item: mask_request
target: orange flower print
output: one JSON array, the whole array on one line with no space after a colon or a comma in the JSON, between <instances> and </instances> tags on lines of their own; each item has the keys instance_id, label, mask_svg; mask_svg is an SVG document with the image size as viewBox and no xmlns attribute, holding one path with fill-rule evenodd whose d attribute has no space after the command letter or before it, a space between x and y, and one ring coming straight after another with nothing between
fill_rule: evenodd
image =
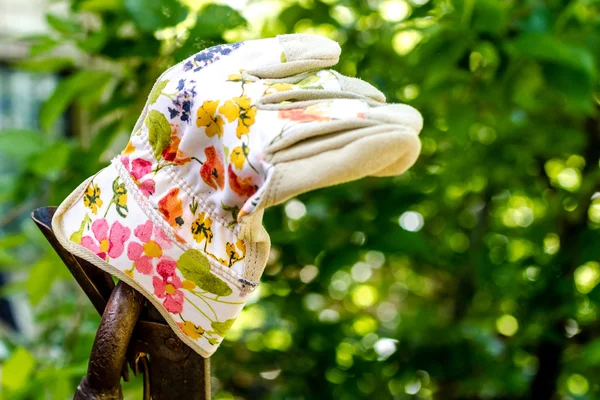
<instances>
[{"instance_id":1,"label":"orange flower print","mask_svg":"<svg viewBox=\"0 0 600 400\"><path fill-rule=\"evenodd\" d=\"M216 190L222 190L224 186L224 169L223 160L220 154L213 145L204 150L206 158L200 169L200 174L202 179L207 185Z\"/></svg>"},{"instance_id":2,"label":"orange flower print","mask_svg":"<svg viewBox=\"0 0 600 400\"><path fill-rule=\"evenodd\" d=\"M183 207L181 199L180 200L178 196L179 192L179 188L173 188L162 198L158 201L158 209L165 219L169 224L171 226L176 228L182 226L184 222L182 217L183 213Z\"/></svg>"},{"instance_id":3,"label":"orange flower print","mask_svg":"<svg viewBox=\"0 0 600 400\"><path fill-rule=\"evenodd\" d=\"M171 141L168 147L163 150L162 155L163 159L178 165L182 165L192 160L190 157L186 157L184 154L179 148L181 140L178 136L178 126L175 124L171 124L172 131L171 136Z\"/></svg>"},{"instance_id":4,"label":"orange flower print","mask_svg":"<svg viewBox=\"0 0 600 400\"><path fill-rule=\"evenodd\" d=\"M257 191L258 187L252 183L252 178L250 177L242 178L234 172L231 163L228 166L228 180L230 188L239 196L244 199L251 197Z\"/></svg>"},{"instance_id":5,"label":"orange flower print","mask_svg":"<svg viewBox=\"0 0 600 400\"><path fill-rule=\"evenodd\" d=\"M176 323L179 327L184 333L185 334L192 339L196 340L198 339L204 334L205 330L201 327L192 323L191 321L186 321L182 323L180 322Z\"/></svg>"}]
</instances>

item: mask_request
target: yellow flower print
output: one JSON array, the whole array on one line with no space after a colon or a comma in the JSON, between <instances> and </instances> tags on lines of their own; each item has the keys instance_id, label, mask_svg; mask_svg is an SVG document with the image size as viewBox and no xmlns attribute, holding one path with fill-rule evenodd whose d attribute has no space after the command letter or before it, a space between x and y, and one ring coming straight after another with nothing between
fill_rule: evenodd
<instances>
[{"instance_id":1,"label":"yellow flower print","mask_svg":"<svg viewBox=\"0 0 600 400\"><path fill-rule=\"evenodd\" d=\"M231 153L230 158L231 161L239 171L243 168L246 159L246 155L242 146L238 146L233 149Z\"/></svg>"},{"instance_id":2,"label":"yellow flower print","mask_svg":"<svg viewBox=\"0 0 600 400\"><path fill-rule=\"evenodd\" d=\"M242 74L243 70L240 70L240 73L236 74L232 74L228 75L227 81L236 82L241 82L242 80Z\"/></svg>"},{"instance_id":3,"label":"yellow flower print","mask_svg":"<svg viewBox=\"0 0 600 400\"><path fill-rule=\"evenodd\" d=\"M163 253L161 248L159 244L153 240L149 240L149 241L143 244L144 255L148 256L152 258L156 258L160 257Z\"/></svg>"},{"instance_id":4,"label":"yellow flower print","mask_svg":"<svg viewBox=\"0 0 600 400\"><path fill-rule=\"evenodd\" d=\"M124 194L119 194L116 201L117 206L122 208L126 208L127 206L127 193L122 193Z\"/></svg>"},{"instance_id":5,"label":"yellow flower print","mask_svg":"<svg viewBox=\"0 0 600 400\"><path fill-rule=\"evenodd\" d=\"M207 136L212 137L216 135L220 138L223 134L223 130L224 120L220 115L216 115L217 108L220 101L214 101L208 100L203 102L202 106L198 108L197 112L197 116L196 125L199 127L205 127L205 132Z\"/></svg>"},{"instance_id":6,"label":"yellow flower print","mask_svg":"<svg viewBox=\"0 0 600 400\"><path fill-rule=\"evenodd\" d=\"M130 140L127 145L124 151L123 150L123 154L132 154L136 149L133 145L131 141L132 140Z\"/></svg>"},{"instance_id":7,"label":"yellow flower print","mask_svg":"<svg viewBox=\"0 0 600 400\"><path fill-rule=\"evenodd\" d=\"M222 263L230 267L237 262L243 259L245 255L245 245L242 240L238 240L235 244L230 242L226 242L226 247L225 245L226 252L229 258L229 262L224 262ZM238 254L238 248L242 252Z\"/></svg>"},{"instance_id":8,"label":"yellow flower print","mask_svg":"<svg viewBox=\"0 0 600 400\"><path fill-rule=\"evenodd\" d=\"M293 89L293 85L288 83L284 83L280 82L281 83L267 83L268 87L264 94L271 94L279 92L286 91Z\"/></svg>"},{"instance_id":9,"label":"yellow flower print","mask_svg":"<svg viewBox=\"0 0 600 400\"><path fill-rule=\"evenodd\" d=\"M186 335L192 339L196 340L198 339L204 334L205 330L201 327L192 323L191 321L185 321L184 323L180 323L178 324L182 330Z\"/></svg>"},{"instance_id":10,"label":"yellow flower print","mask_svg":"<svg viewBox=\"0 0 600 400\"><path fill-rule=\"evenodd\" d=\"M227 242L226 245L226 253L231 257L233 257L237 255L237 253L235 245L233 243Z\"/></svg>"},{"instance_id":11,"label":"yellow flower print","mask_svg":"<svg viewBox=\"0 0 600 400\"><path fill-rule=\"evenodd\" d=\"M195 289L196 285L195 282L186 279L182 281L182 288L187 290L191 290Z\"/></svg>"},{"instance_id":12,"label":"yellow flower print","mask_svg":"<svg viewBox=\"0 0 600 400\"><path fill-rule=\"evenodd\" d=\"M233 122L236 118L238 120L238 124L236 130L237 137L241 139L241 135L247 135L250 131L250 127L254 124L257 110L256 107L251 105L251 99L244 95L240 97L236 97L226 101L219 109L219 112L225 116L229 122Z\"/></svg>"},{"instance_id":13,"label":"yellow flower print","mask_svg":"<svg viewBox=\"0 0 600 400\"><path fill-rule=\"evenodd\" d=\"M246 249L245 242L241 239L236 242L236 245L241 251L243 257L245 254Z\"/></svg>"},{"instance_id":14,"label":"yellow flower print","mask_svg":"<svg viewBox=\"0 0 600 400\"><path fill-rule=\"evenodd\" d=\"M84 193L84 197L83 201L85 207L89 208L93 214L97 214L98 208L101 208L104 202L100 199L101 191L97 184L90 184Z\"/></svg>"},{"instance_id":15,"label":"yellow flower print","mask_svg":"<svg viewBox=\"0 0 600 400\"><path fill-rule=\"evenodd\" d=\"M209 216L202 212L201 212L191 226L191 233L198 244L205 240L208 244L212 242L213 234L211 229L212 221Z\"/></svg>"}]
</instances>

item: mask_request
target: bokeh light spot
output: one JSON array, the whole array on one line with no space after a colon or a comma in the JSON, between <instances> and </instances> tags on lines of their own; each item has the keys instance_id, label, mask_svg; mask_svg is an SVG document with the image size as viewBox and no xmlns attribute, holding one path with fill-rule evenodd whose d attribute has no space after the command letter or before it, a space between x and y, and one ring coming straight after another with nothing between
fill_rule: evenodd
<instances>
[{"instance_id":1,"label":"bokeh light spot","mask_svg":"<svg viewBox=\"0 0 600 400\"><path fill-rule=\"evenodd\" d=\"M545 236L544 241L544 252L547 254L551 254L549 255L555 254L559 251L560 247L560 238L557 234L553 233L549 233Z\"/></svg>"},{"instance_id":2,"label":"bokeh light spot","mask_svg":"<svg viewBox=\"0 0 600 400\"><path fill-rule=\"evenodd\" d=\"M364 282L368 280L372 275L372 271L370 265L364 262L358 262L352 267L351 272L352 277L355 281L360 282Z\"/></svg>"},{"instance_id":3,"label":"bokeh light spot","mask_svg":"<svg viewBox=\"0 0 600 400\"><path fill-rule=\"evenodd\" d=\"M403 20L409 16L411 9L410 5L406 2L402 0L387 0L389 1L384 1L379 4L379 11L383 19L392 22L398 22Z\"/></svg>"},{"instance_id":4,"label":"bokeh light spot","mask_svg":"<svg viewBox=\"0 0 600 400\"><path fill-rule=\"evenodd\" d=\"M565 189L569 191L576 191L579 187L581 183L581 177L579 171L573 168L566 168L559 172L557 176L557 180L560 186Z\"/></svg>"},{"instance_id":5,"label":"bokeh light spot","mask_svg":"<svg viewBox=\"0 0 600 400\"><path fill-rule=\"evenodd\" d=\"M506 336L512 336L516 334L519 328L518 320L514 316L506 314L498 318L496 322L496 326L499 333Z\"/></svg>"},{"instance_id":6,"label":"bokeh light spot","mask_svg":"<svg viewBox=\"0 0 600 400\"><path fill-rule=\"evenodd\" d=\"M282 329L272 329L267 332L264 337L264 344L268 349L283 351L287 350L292 343L292 337L290 333L286 330Z\"/></svg>"},{"instance_id":7,"label":"bokeh light spot","mask_svg":"<svg viewBox=\"0 0 600 400\"><path fill-rule=\"evenodd\" d=\"M575 270L574 277L575 283L577 290L581 293L586 294L592 291L600 281L600 263L591 261L584 264L580 266Z\"/></svg>"},{"instance_id":8,"label":"bokeh light spot","mask_svg":"<svg viewBox=\"0 0 600 400\"><path fill-rule=\"evenodd\" d=\"M388 358L397 351L398 340L389 338L380 338L374 345L374 349L378 356L378 360L380 361L384 360Z\"/></svg>"},{"instance_id":9,"label":"bokeh light spot","mask_svg":"<svg viewBox=\"0 0 600 400\"><path fill-rule=\"evenodd\" d=\"M358 335L363 336L367 335L376 331L378 326L377 321L373 318L369 316L362 316L355 320L352 325L354 330Z\"/></svg>"},{"instance_id":10,"label":"bokeh light spot","mask_svg":"<svg viewBox=\"0 0 600 400\"><path fill-rule=\"evenodd\" d=\"M586 394L589 390L589 383L587 379L583 375L577 374L572 374L567 380L567 388L570 393L576 396L581 396Z\"/></svg>"},{"instance_id":11,"label":"bokeh light spot","mask_svg":"<svg viewBox=\"0 0 600 400\"><path fill-rule=\"evenodd\" d=\"M286 203L284 209L287 217L291 219L296 220L300 219L306 215L306 208L304 204L300 201L296 199L292 199Z\"/></svg>"},{"instance_id":12,"label":"bokeh light spot","mask_svg":"<svg viewBox=\"0 0 600 400\"><path fill-rule=\"evenodd\" d=\"M402 56L406 55L412 51L416 45L421 41L422 35L419 31L413 30L405 30L399 32L395 34L392 41L392 45L394 50L397 54Z\"/></svg>"},{"instance_id":13,"label":"bokeh light spot","mask_svg":"<svg viewBox=\"0 0 600 400\"><path fill-rule=\"evenodd\" d=\"M407 211L400 216L399 221L399 225L404 229L411 232L416 232L420 230L424 225L424 221L423 217L420 213L412 211Z\"/></svg>"},{"instance_id":14,"label":"bokeh light spot","mask_svg":"<svg viewBox=\"0 0 600 400\"><path fill-rule=\"evenodd\" d=\"M368 285L360 285L352 291L352 300L355 305L359 307L363 308L371 306L377 302L378 298L378 292L376 288L372 286Z\"/></svg>"},{"instance_id":15,"label":"bokeh light spot","mask_svg":"<svg viewBox=\"0 0 600 400\"><path fill-rule=\"evenodd\" d=\"M319 271L317 267L313 265L307 265L301 269L299 274L300 278L300 280L304 283L308 283L315 279L318 275Z\"/></svg>"}]
</instances>

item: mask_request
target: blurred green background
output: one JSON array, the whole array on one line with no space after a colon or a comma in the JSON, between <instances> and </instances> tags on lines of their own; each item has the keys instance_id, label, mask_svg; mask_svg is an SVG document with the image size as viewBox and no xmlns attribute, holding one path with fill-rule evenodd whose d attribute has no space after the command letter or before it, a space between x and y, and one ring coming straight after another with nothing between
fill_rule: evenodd
<instances>
[{"instance_id":1,"label":"blurred green background","mask_svg":"<svg viewBox=\"0 0 600 400\"><path fill-rule=\"evenodd\" d=\"M58 205L79 183L105 165L123 147L155 79L168 66L211 45L300 31L321 34L337 40L344 50L337 71L373 82L392 102L407 102L423 112L422 154L415 167L402 177L364 180L304 195L266 213L265 223L273 241L272 255L259 290L237 321L213 360L215 399L492 399L497 398L600 399L600 200L591 200L600 179L600 127L598 66L600 61L600 2L596 0L323 0L277 1L78 0L46 2L35 0L36 5L20 14L45 13L36 33L14 35L3 30L2 45L22 50L0 63L0 268L3 274L0 343L2 397L9 399L69 399L84 372L99 317L27 216L31 209L48 204ZM124 385L126 399L141 398L140 380ZM2 0L6 10L28 1ZM18 27L20 21L4 13L4 21Z\"/></svg>"}]
</instances>

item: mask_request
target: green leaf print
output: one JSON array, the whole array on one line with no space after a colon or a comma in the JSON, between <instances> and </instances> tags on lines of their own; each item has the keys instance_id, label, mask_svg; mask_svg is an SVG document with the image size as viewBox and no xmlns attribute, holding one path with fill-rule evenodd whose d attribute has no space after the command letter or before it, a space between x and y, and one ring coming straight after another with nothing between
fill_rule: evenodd
<instances>
[{"instance_id":1,"label":"green leaf print","mask_svg":"<svg viewBox=\"0 0 600 400\"><path fill-rule=\"evenodd\" d=\"M214 330L214 334L215 333L221 336L225 336L225 335L231 327L235 320L235 318L231 319L229 319L223 322L211 322L211 326Z\"/></svg>"},{"instance_id":2,"label":"green leaf print","mask_svg":"<svg viewBox=\"0 0 600 400\"><path fill-rule=\"evenodd\" d=\"M82 239L84 230L87 223L91 222L91 219L88 214L86 214L80 225L80 227L78 231L72 233L70 237L71 241L77 244L81 244Z\"/></svg>"},{"instance_id":3,"label":"green leaf print","mask_svg":"<svg viewBox=\"0 0 600 400\"><path fill-rule=\"evenodd\" d=\"M185 279L192 281L201 289L219 296L227 296L232 293L232 289L222 280L214 275L210 271L210 265L208 260L199 250L191 249L186 251L182 254L177 262L177 267Z\"/></svg>"},{"instance_id":4,"label":"green leaf print","mask_svg":"<svg viewBox=\"0 0 600 400\"><path fill-rule=\"evenodd\" d=\"M164 80L156 84L149 97L149 104L151 105L155 103L157 101L161 94L164 89L169 82L169 80Z\"/></svg>"},{"instance_id":5,"label":"green leaf print","mask_svg":"<svg viewBox=\"0 0 600 400\"><path fill-rule=\"evenodd\" d=\"M163 114L156 110L151 110L146 118L145 122L149 132L148 138L149 142L152 147L154 156L157 160L161 158L162 153L170 144L170 139L171 129L168 121Z\"/></svg>"}]
</instances>

